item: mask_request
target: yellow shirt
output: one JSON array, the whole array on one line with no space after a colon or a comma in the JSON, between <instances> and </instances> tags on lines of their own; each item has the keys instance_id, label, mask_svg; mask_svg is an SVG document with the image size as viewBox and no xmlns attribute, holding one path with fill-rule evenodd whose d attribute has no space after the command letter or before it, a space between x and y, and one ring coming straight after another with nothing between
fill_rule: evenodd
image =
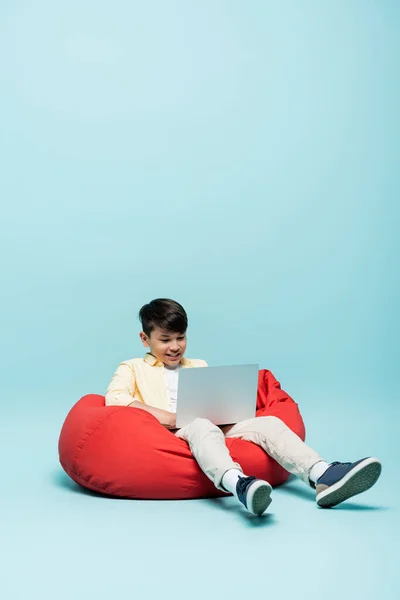
<instances>
[{"instance_id":1,"label":"yellow shirt","mask_svg":"<svg viewBox=\"0 0 400 600\"><path fill-rule=\"evenodd\" d=\"M105 400L106 405L115 405L128 406L134 402L139 401L147 405L166 410L169 408L169 397L164 375L165 368L163 363L150 354L146 354L144 358L133 359L122 362L117 369L107 389ZM189 359L183 358L180 363L180 368L187 368L208 367L207 363L199 359Z\"/></svg>"}]
</instances>

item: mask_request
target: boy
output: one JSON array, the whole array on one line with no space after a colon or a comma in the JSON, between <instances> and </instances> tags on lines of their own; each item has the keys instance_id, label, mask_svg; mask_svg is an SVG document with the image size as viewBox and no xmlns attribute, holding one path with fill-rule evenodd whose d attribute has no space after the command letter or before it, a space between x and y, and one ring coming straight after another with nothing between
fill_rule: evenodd
<instances>
[{"instance_id":1,"label":"boy","mask_svg":"<svg viewBox=\"0 0 400 600\"><path fill-rule=\"evenodd\" d=\"M225 436L240 438L257 444L289 472L298 476L307 484L316 489L316 502L321 507L332 507L355 495L367 490L379 479L382 464L375 458L365 458L353 463L326 463L315 451L310 448L277 417L265 416L221 428L205 419L198 419L182 429L176 430L176 411L179 369L206 367L207 363L201 360L190 360L185 357L188 321L186 313L181 305L170 299L155 299L141 308L139 315L143 330L140 335L143 345L151 351L142 359L133 359L121 363L114 375L106 392L106 405L125 405L144 410L150 413L163 425L188 443L194 457L203 471L213 482L217 488L233 495L254 515L262 515L271 503L271 487L268 482L244 474L240 465L232 460L225 443Z\"/></svg>"}]
</instances>

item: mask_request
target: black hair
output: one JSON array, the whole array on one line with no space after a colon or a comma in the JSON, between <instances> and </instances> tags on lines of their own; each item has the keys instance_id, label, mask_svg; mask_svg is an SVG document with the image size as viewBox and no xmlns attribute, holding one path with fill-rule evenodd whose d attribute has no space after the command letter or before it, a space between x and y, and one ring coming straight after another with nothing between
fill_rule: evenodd
<instances>
[{"instance_id":1,"label":"black hair","mask_svg":"<svg viewBox=\"0 0 400 600\"><path fill-rule=\"evenodd\" d=\"M185 333L188 326L188 320L187 315L183 307L175 301L170 299L155 299L145 305L140 309L139 316L144 333L149 337L152 331L157 327L166 331L173 333Z\"/></svg>"}]
</instances>

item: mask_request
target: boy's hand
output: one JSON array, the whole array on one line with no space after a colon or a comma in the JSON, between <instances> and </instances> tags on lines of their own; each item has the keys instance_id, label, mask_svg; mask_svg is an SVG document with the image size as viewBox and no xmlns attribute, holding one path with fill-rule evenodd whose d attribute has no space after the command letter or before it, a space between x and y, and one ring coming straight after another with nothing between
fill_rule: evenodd
<instances>
[{"instance_id":1,"label":"boy's hand","mask_svg":"<svg viewBox=\"0 0 400 600\"><path fill-rule=\"evenodd\" d=\"M129 406L143 410L153 415L162 425L168 429L176 429L176 414L165 410L150 406L146 405L140 401L133 401Z\"/></svg>"},{"instance_id":2,"label":"boy's hand","mask_svg":"<svg viewBox=\"0 0 400 600\"><path fill-rule=\"evenodd\" d=\"M169 413L168 423L167 423L166 427L169 429L176 429L176 414L174 413Z\"/></svg>"}]
</instances>

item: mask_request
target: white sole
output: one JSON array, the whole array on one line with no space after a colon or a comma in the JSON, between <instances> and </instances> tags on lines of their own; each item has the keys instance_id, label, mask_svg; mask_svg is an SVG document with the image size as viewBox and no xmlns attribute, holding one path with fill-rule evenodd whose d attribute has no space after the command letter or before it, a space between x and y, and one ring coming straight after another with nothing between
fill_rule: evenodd
<instances>
[{"instance_id":1,"label":"white sole","mask_svg":"<svg viewBox=\"0 0 400 600\"><path fill-rule=\"evenodd\" d=\"M246 497L246 501L248 510L254 514L258 516L262 515L268 508L272 501L271 497L272 487L267 482L260 480L253 482L249 488Z\"/></svg>"},{"instance_id":2,"label":"white sole","mask_svg":"<svg viewBox=\"0 0 400 600\"><path fill-rule=\"evenodd\" d=\"M367 458L360 463L355 467L340 480L336 483L330 486L325 490L317 494L316 500L318 505L323 508L330 508L346 500L371 488L376 482L381 474L382 466L379 460L375 458Z\"/></svg>"}]
</instances>

